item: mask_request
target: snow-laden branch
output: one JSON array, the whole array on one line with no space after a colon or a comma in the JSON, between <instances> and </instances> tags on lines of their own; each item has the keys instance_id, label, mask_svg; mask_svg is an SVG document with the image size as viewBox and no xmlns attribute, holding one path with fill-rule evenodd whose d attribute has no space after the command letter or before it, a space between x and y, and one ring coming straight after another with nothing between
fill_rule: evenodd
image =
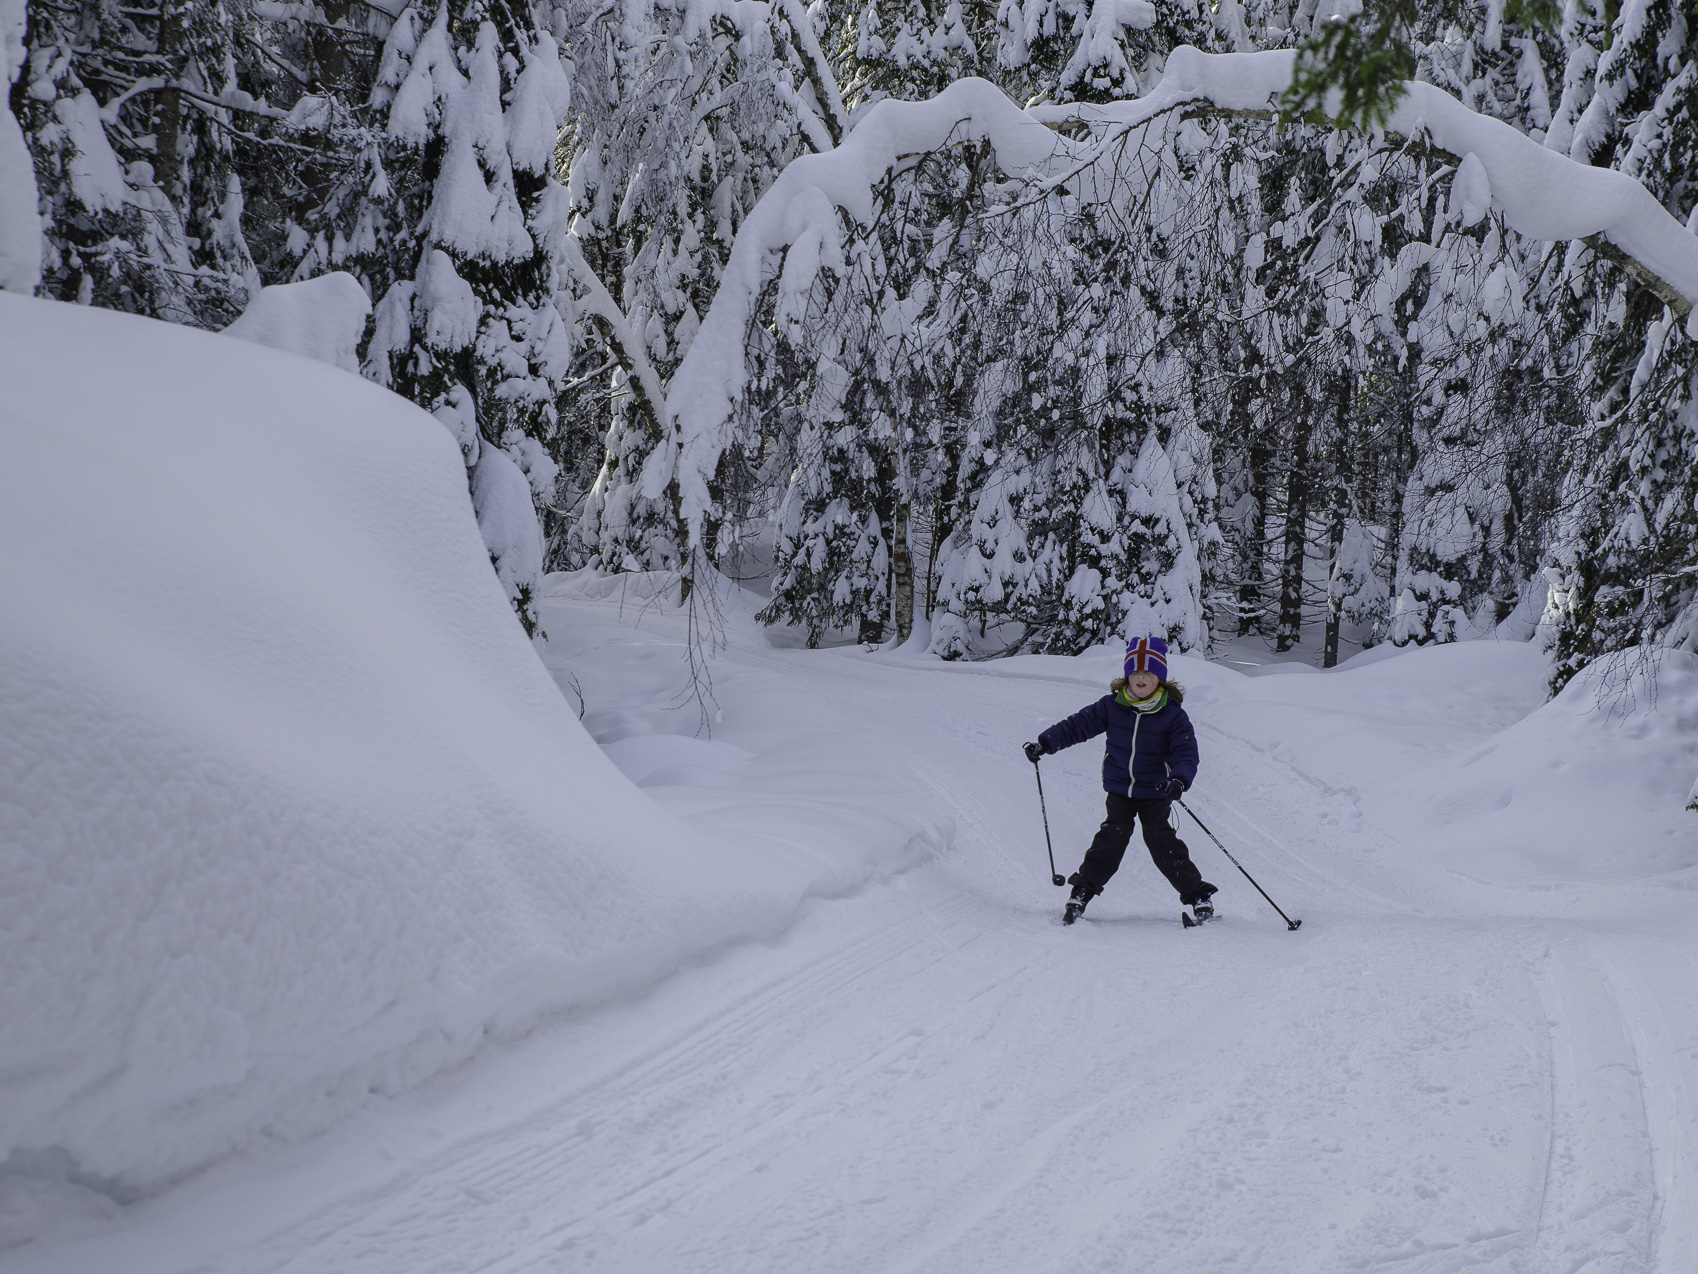
<instances>
[{"instance_id":1,"label":"snow-laden branch","mask_svg":"<svg viewBox=\"0 0 1698 1274\"><path fill-rule=\"evenodd\" d=\"M646 345L639 335L631 330L628 319L584 256L581 242L574 232L564 238L566 264L569 276L580 292L580 304L601 326L611 352L624 374L636 408L655 435L665 437L660 406L664 397L659 376L648 356ZM664 443L653 455L669 451ZM663 491L666 483L662 478L658 491Z\"/></svg>"},{"instance_id":2,"label":"snow-laden branch","mask_svg":"<svg viewBox=\"0 0 1698 1274\"><path fill-rule=\"evenodd\" d=\"M1690 317L1698 297L1698 240L1635 179L1619 171L1582 164L1545 147L1501 121L1477 113L1434 85L1412 81L1384 127L1388 141L1407 140L1435 158L1462 166L1472 154L1488 186L1480 192L1515 231L1529 238L1550 241L1579 240L1623 267L1689 323L1688 334L1698 338ZM1270 120L1278 117L1277 100L1291 80L1294 54L1290 51L1212 55L1185 46L1171 54L1162 82L1146 97L1123 103L1035 108L1028 113L1049 124L1078 123L1115 130L1141 126L1158 113L1193 103L1202 109L1195 113Z\"/></svg>"},{"instance_id":3,"label":"snow-laden branch","mask_svg":"<svg viewBox=\"0 0 1698 1274\"><path fill-rule=\"evenodd\" d=\"M801 0L775 0L791 29L804 65L809 83L815 94L832 146L839 145L849 129L848 117L837 82L815 33L812 21ZM829 149L816 144L815 150Z\"/></svg>"},{"instance_id":4,"label":"snow-laden branch","mask_svg":"<svg viewBox=\"0 0 1698 1274\"><path fill-rule=\"evenodd\" d=\"M888 174L947 145L988 141L1001 170L1012 175L1042 178L1055 166L1083 158L1076 145L1033 118L988 81L972 78L956 82L927 102L882 101L870 109L838 147L826 153L801 156L788 165L750 213L739 230L708 314L672 379L665 398L666 456L645 469L644 495L654 498L675 480L690 549L699 546L702 521L711 504L708 485L729 442L732 417L746 381L745 341L749 322L767 281L779 270L781 290L788 297L805 296L821 269L840 265L845 215L862 224L871 223L876 211L875 188Z\"/></svg>"},{"instance_id":5,"label":"snow-laden branch","mask_svg":"<svg viewBox=\"0 0 1698 1274\"><path fill-rule=\"evenodd\" d=\"M787 167L740 227L712 305L667 391L662 414L665 442L644 469L644 494L654 498L675 481L688 549L696 550L711 502L708 485L731 439L731 421L746 382L745 337L765 285L778 274L780 315L808 291L820 271L841 261L846 218L868 225L876 214L876 189L887 176L946 146L985 142L1004 174L1041 183L1063 183L1082 203L1107 199L1128 180L1113 164L1096 162L1120 152L1129 137L1174 110L1270 120L1292 76L1294 54L1288 51L1209 55L1187 46L1171 51L1162 82L1142 99L1111 104L1021 109L986 80L962 79L926 103L882 101L830 152L800 157ZM1698 313L1698 241L1635 180L1619 172L1583 165L1538 144L1500 121L1477 114L1432 84L1411 83L1386 128L1457 164L1469 203L1496 208L1512 228L1531 239L1583 241L1623 264L1683 317ZM1053 129L1063 123L1085 124L1092 136L1074 142Z\"/></svg>"}]
</instances>

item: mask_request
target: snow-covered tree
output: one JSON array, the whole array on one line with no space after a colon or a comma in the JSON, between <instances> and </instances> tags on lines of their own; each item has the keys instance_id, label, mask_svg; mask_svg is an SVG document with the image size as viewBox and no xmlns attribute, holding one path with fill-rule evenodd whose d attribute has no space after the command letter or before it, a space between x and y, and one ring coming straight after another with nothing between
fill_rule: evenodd
<instances>
[{"instance_id":1,"label":"snow-covered tree","mask_svg":"<svg viewBox=\"0 0 1698 1274\"><path fill-rule=\"evenodd\" d=\"M1559 687L1597 656L1661 643L1691 649L1698 639L1698 471L1693 440L1698 354L1677 314L1625 274L1581 258L1571 266L1593 286L1576 290L1590 307L1586 359L1591 418L1571 448L1571 475L1546 574L1551 583L1551 608L1546 620L1558 662L1552 684ZM1698 184L1698 53L1693 49L1689 11L1662 0L1628 0L1608 25L1577 41L1552 141L1578 159L1616 167L1642 184L1692 230Z\"/></svg>"},{"instance_id":2,"label":"snow-covered tree","mask_svg":"<svg viewBox=\"0 0 1698 1274\"><path fill-rule=\"evenodd\" d=\"M882 641L887 620L892 620L894 510L899 498L897 478L899 422L886 389L897 370L875 352L856 349L852 373L841 356L852 339L884 346L880 311L861 288L843 287L834 302L848 302L863 320L839 327L843 341L820 351L799 408L797 433L788 455L791 472L788 488L778 509L772 599L761 618L805 625L812 646L830 629L849 629L866 641ZM858 255L868 257L877 245L866 245Z\"/></svg>"},{"instance_id":3,"label":"snow-covered tree","mask_svg":"<svg viewBox=\"0 0 1698 1274\"><path fill-rule=\"evenodd\" d=\"M946 0L941 5L933 0L867 0L864 4L842 6L843 19L835 37L832 60L838 69L845 104L852 110L891 97L903 100L926 100L963 76L995 74L995 54L999 36L991 7Z\"/></svg>"},{"instance_id":4,"label":"snow-covered tree","mask_svg":"<svg viewBox=\"0 0 1698 1274\"><path fill-rule=\"evenodd\" d=\"M557 467L546 451L557 420L556 403L572 357L568 325L557 307L568 210L565 190L552 177L556 139L571 93L555 40L549 32L495 22L480 3L404 9L389 35L374 100L386 110L386 133L430 194L419 218L404 234L417 263L410 276L393 282L380 297L366 360L369 375L433 411L457 438L466 461L473 503L493 564L527 632L535 631L544 550L532 499L551 496Z\"/></svg>"},{"instance_id":5,"label":"snow-covered tree","mask_svg":"<svg viewBox=\"0 0 1698 1274\"><path fill-rule=\"evenodd\" d=\"M241 228L244 196L233 163L234 143L247 124L268 118L238 87L236 55L246 16L219 0L166 0L155 6L127 7L114 0L83 4L31 3L24 47L27 57L12 99L34 159L44 241L41 293L65 300L96 304L202 326L222 326L236 316L259 282Z\"/></svg>"},{"instance_id":6,"label":"snow-covered tree","mask_svg":"<svg viewBox=\"0 0 1698 1274\"><path fill-rule=\"evenodd\" d=\"M42 239L33 162L22 131L10 107L11 90L22 71L27 56L25 0L0 0L0 87L6 90L0 101L0 290L31 294L40 282Z\"/></svg>"},{"instance_id":7,"label":"snow-covered tree","mask_svg":"<svg viewBox=\"0 0 1698 1274\"><path fill-rule=\"evenodd\" d=\"M612 404L604 423L604 460L568 543L557 544L557 558L613 569L675 569L681 562L678 507L644 472L665 440L655 398L689 349L717 286L729 247L748 210L790 159L806 150L829 150L844 126L843 108L810 16L793 0L748 4L703 0L697 3L579 6L571 9L575 93L567 140L575 269L569 285L595 300L582 306L588 344L602 351L612 369L579 391Z\"/></svg>"}]
</instances>

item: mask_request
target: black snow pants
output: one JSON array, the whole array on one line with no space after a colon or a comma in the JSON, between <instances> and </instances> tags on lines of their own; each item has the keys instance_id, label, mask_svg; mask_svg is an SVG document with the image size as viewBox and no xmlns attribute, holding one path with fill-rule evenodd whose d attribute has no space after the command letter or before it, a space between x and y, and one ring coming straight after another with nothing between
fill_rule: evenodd
<instances>
[{"instance_id":1,"label":"black snow pants","mask_svg":"<svg viewBox=\"0 0 1698 1274\"><path fill-rule=\"evenodd\" d=\"M1205 900L1218 891L1214 885L1204 881L1170 822L1171 801L1163 799L1132 799L1117 793L1107 793L1107 814L1071 883L1082 883L1098 894L1120 866L1137 821L1142 823L1144 840L1154 864L1178 892L1183 906Z\"/></svg>"}]
</instances>

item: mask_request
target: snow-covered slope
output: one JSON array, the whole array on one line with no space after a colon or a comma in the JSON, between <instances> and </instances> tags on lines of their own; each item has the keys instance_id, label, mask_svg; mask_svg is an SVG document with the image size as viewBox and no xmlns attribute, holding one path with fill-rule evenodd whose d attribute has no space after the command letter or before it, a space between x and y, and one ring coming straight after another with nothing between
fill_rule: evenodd
<instances>
[{"instance_id":1,"label":"snow-covered slope","mask_svg":"<svg viewBox=\"0 0 1698 1274\"><path fill-rule=\"evenodd\" d=\"M1179 658L1175 668L1195 693L1191 702L1222 730L1287 764L1322 793L1342 792L1424 864L1469 881L1621 883L1698 868L1698 820L1683 807L1698 763L1698 659L1684 652L1662 652L1654 664L1621 657L1600 660L1547 703L1549 664L1536 643L1488 640L1379 652L1323 675L1300 664L1257 669L1316 674L1247 677L1201 660Z\"/></svg>"},{"instance_id":2,"label":"snow-covered slope","mask_svg":"<svg viewBox=\"0 0 1698 1274\"><path fill-rule=\"evenodd\" d=\"M1118 652L949 664L900 652L778 648L749 621L754 599L727 600L710 740L693 737L697 712L677 695L688 617L656 600L649 580L555 575L543 599L548 665L607 752L666 809L694 826L762 845L803 826L826 855L877 842L928 802L959 829L949 850L803 915L783 936L684 964L647 994L620 999L354 1119L306 1147L234 1161L109 1222L44 1228L43 1241L0 1256L6 1274L415 1273L423 1269L534 1272L1041 1274L1089 1269L1161 1274L1297 1274L1593 1271L1684 1274L1698 1268L1698 1010L1691 869L1645 877L1643 861L1562 879L1590 793L1543 778L1552 757L1649 775L1680 727L1670 681L1652 714L1616 727L1544 699L1545 662L1531 646L1504 642L1407 651L1332 672L1258 677L1176 656L1204 761L1190 804L1303 928L1292 933L1192 823L1182 833L1220 894L1221 922L1183 931L1175 897L1139 844L1080 925L1061 927L1025 737L1101 694ZM1072 870L1103 816L1099 743L1043 758L1048 823L1062 871ZM1459 812L1439 836L1416 805L1454 799L1496 762L1528 833L1487 886L1462 844L1496 816ZM1615 810L1619 845L1633 844L1683 797L1661 780Z\"/></svg>"},{"instance_id":3,"label":"snow-covered slope","mask_svg":"<svg viewBox=\"0 0 1698 1274\"><path fill-rule=\"evenodd\" d=\"M714 944L783 924L808 891L843 887L843 861L718 839L661 813L593 744L516 625L480 540L456 443L432 417L349 373L248 342L93 309L0 295L0 989L0 1164L40 1164L119 1193L143 1191L261 1136L294 1134L469 1055L486 1036L641 982Z\"/></svg>"},{"instance_id":4,"label":"snow-covered slope","mask_svg":"<svg viewBox=\"0 0 1698 1274\"><path fill-rule=\"evenodd\" d=\"M1550 879L1614 884L1690 871L1698 865L1698 817L1684 807L1693 776L1698 773L1698 658L1689 652L1662 650L1649 663L1622 657L1601 659L1548 702L1485 741L1433 765L1403 787L1413 823L1430 843L1442 845L1452 869L1482 879Z\"/></svg>"}]
</instances>

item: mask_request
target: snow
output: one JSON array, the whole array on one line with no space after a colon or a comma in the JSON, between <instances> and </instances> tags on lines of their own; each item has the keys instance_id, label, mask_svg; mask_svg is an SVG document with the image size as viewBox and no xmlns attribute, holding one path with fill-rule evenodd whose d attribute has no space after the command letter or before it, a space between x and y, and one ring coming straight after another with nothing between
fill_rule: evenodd
<instances>
[{"instance_id":1,"label":"snow","mask_svg":"<svg viewBox=\"0 0 1698 1274\"><path fill-rule=\"evenodd\" d=\"M778 648L750 619L757 599L722 592L723 642L706 708L680 695L686 625L663 577L550 576L542 608L549 669L610 759L680 824L752 844L785 843L837 862L874 843L884 856L762 940L684 962L644 994L623 995L372 1109L312 1143L246 1156L142 1206L57 1221L40 1242L8 1254L9 1274L334 1269L342 1274L447 1269L647 1271L1045 1271L1586 1270L1683 1274L1698 1256L1698 1002L1691 906L1698 837L1671 838L1689 780L1698 670L1688 656L1663 663L1655 697L1612 719L1578 691L1544 702L1545 659L1527 643L1484 641L1368 653L1333 671L1269 662L1256 677L1182 654L1171 661L1200 734L1204 768L1187 803L1304 926L1293 935L1191 822L1181 832L1220 893L1222 921L1197 935L1179 929L1173 897L1137 849L1079 927L1061 929L1022 739L1096 695L1118 668L1117 649L950 665L916 654ZM1062 871L1070 870L1101 816L1097 749L1081 746L1042 762L1049 821ZM1626 799L1601 802L1577 766Z\"/></svg>"},{"instance_id":2,"label":"snow","mask_svg":"<svg viewBox=\"0 0 1698 1274\"><path fill-rule=\"evenodd\" d=\"M1507 639L1370 650L1327 672L1293 660L1244 669L1175 654L1204 759L1189 805L1304 927L1292 935L1196 823L1181 831L1220 893L1221 923L1193 936L1139 848L1081 926L1063 932L1023 739L1103 692L1120 651L947 664L927 656L923 626L902 650L806 650L752 620L760 601L706 575L682 609L674 576L548 576L533 648L502 595L543 563L528 502L544 471L480 437L463 394L431 417L343 371L353 294L331 280L255 302L245 343L116 315L0 296L0 595L0 1243L5 1274L283 1270L952 1271L1600 1270L1684 1274L1698 1267L1698 826L1687 809L1698 764L1698 658L1597 664L1549 702L1544 652ZM676 474L699 514L755 293L776 277L787 304L842 259L842 215L866 216L873 177L950 134L988 138L1006 167L1080 188L1078 144L969 81L933 102L873 108L839 149L792 165L760 207L664 406L673 440L649 461L653 496ZM1629 197L1526 155L1419 85L1399 118L1463 156L1449 194L1458 220L1525 214L1534 173L1551 223L1668 239ZM410 18L390 40L398 131L452 105L467 157L495 143L492 63L430 65L431 34ZM1232 61L1183 52L1149 99L1064 112L1109 131L1143 127L1191 94L1261 110L1290 74L1280 53ZM443 251L381 305L377 351L425 304L435 340L470 340L474 297ZM1066 872L1102 817L1095 746L1044 760L1048 828ZM584 304L623 344L651 404L660 381L609 296L583 277ZM1171 457L1147 443L1138 474L1157 511L1177 497ZM1000 565L973 557L954 564L960 587L1004 588ZM500 126L538 128L547 111L516 100ZM1192 596L1151 599L1149 623L1195 608ZM471 238L498 222L478 176ZM967 648L967 623L941 615L937 645ZM1011 518L1008 492L993 491L978 517ZM1511 287L1488 283L1482 306L1519 305Z\"/></svg>"},{"instance_id":3,"label":"snow","mask_svg":"<svg viewBox=\"0 0 1698 1274\"><path fill-rule=\"evenodd\" d=\"M1450 215L1464 227L1476 226L1489 213L1491 200L1491 185L1484 166L1476 155L1471 152L1463 157L1452 180L1450 195Z\"/></svg>"},{"instance_id":4,"label":"snow","mask_svg":"<svg viewBox=\"0 0 1698 1274\"><path fill-rule=\"evenodd\" d=\"M915 815L847 819L839 832L751 835L735 816L685 825L645 796L596 747L516 624L479 536L456 443L433 417L355 376L252 343L121 314L0 295L0 428L9 456L0 474L0 948L0 1245L25 1239L62 1207L96 1216L232 1152L319 1129L567 1009L609 1000L731 940L774 932L812 895L840 891L907 860L942 833Z\"/></svg>"},{"instance_id":5,"label":"snow","mask_svg":"<svg viewBox=\"0 0 1698 1274\"><path fill-rule=\"evenodd\" d=\"M1456 872L1482 879L1611 881L1675 875L1698 867L1698 834L1692 813L1681 808L1698 766L1698 655L1671 650L1603 658L1574 679L1560 694L1476 748L1449 758L1405 785L1404 800Z\"/></svg>"},{"instance_id":6,"label":"snow","mask_svg":"<svg viewBox=\"0 0 1698 1274\"><path fill-rule=\"evenodd\" d=\"M54 115L65 131L71 155L68 165L71 189L77 200L92 212L119 210L134 200L134 193L126 179L123 167L107 138L99 104L86 89L72 96L61 96L54 104Z\"/></svg>"},{"instance_id":7,"label":"snow","mask_svg":"<svg viewBox=\"0 0 1698 1274\"><path fill-rule=\"evenodd\" d=\"M378 79L379 93L391 96L386 130L393 136L422 147L429 141L433 126L442 120L445 104L456 96L466 83L456 63L448 34L448 10L439 7L428 29L418 34L418 7L410 4L392 29L385 46L383 62Z\"/></svg>"},{"instance_id":8,"label":"snow","mask_svg":"<svg viewBox=\"0 0 1698 1274\"><path fill-rule=\"evenodd\" d=\"M515 168L538 175L548 175L553 164L561 126L570 105L571 84L554 38L545 32L538 32L534 48L525 51L525 68L514 87L511 105L504 115L508 150Z\"/></svg>"},{"instance_id":9,"label":"snow","mask_svg":"<svg viewBox=\"0 0 1698 1274\"><path fill-rule=\"evenodd\" d=\"M535 251L514 189L512 161L507 148L507 126L502 111L498 36L493 22L481 24L466 78L448 76L442 128L446 150L425 222L430 242L448 247L468 258L482 258L497 262L523 260ZM407 135L417 135L417 120L407 124ZM535 163L535 153L526 154L525 161ZM395 110L401 112L403 101L398 97Z\"/></svg>"},{"instance_id":10,"label":"snow","mask_svg":"<svg viewBox=\"0 0 1698 1274\"><path fill-rule=\"evenodd\" d=\"M351 274L338 271L298 282L263 287L238 318L224 330L224 334L321 361L350 372L359 372L358 350L372 307L363 287Z\"/></svg>"},{"instance_id":11,"label":"snow","mask_svg":"<svg viewBox=\"0 0 1698 1274\"><path fill-rule=\"evenodd\" d=\"M470 284L460 277L450 256L440 249L433 248L423 260L408 298L415 307L422 307L426 316L425 339L429 347L442 350L456 350L470 345L476 339L482 306ZM398 281L390 291L402 297L406 283Z\"/></svg>"},{"instance_id":12,"label":"snow","mask_svg":"<svg viewBox=\"0 0 1698 1274\"><path fill-rule=\"evenodd\" d=\"M513 597L521 587L534 586L542 577L544 546L533 503L530 481L512 458L500 447L483 446L471 475L472 500L480 531L508 595Z\"/></svg>"}]
</instances>

